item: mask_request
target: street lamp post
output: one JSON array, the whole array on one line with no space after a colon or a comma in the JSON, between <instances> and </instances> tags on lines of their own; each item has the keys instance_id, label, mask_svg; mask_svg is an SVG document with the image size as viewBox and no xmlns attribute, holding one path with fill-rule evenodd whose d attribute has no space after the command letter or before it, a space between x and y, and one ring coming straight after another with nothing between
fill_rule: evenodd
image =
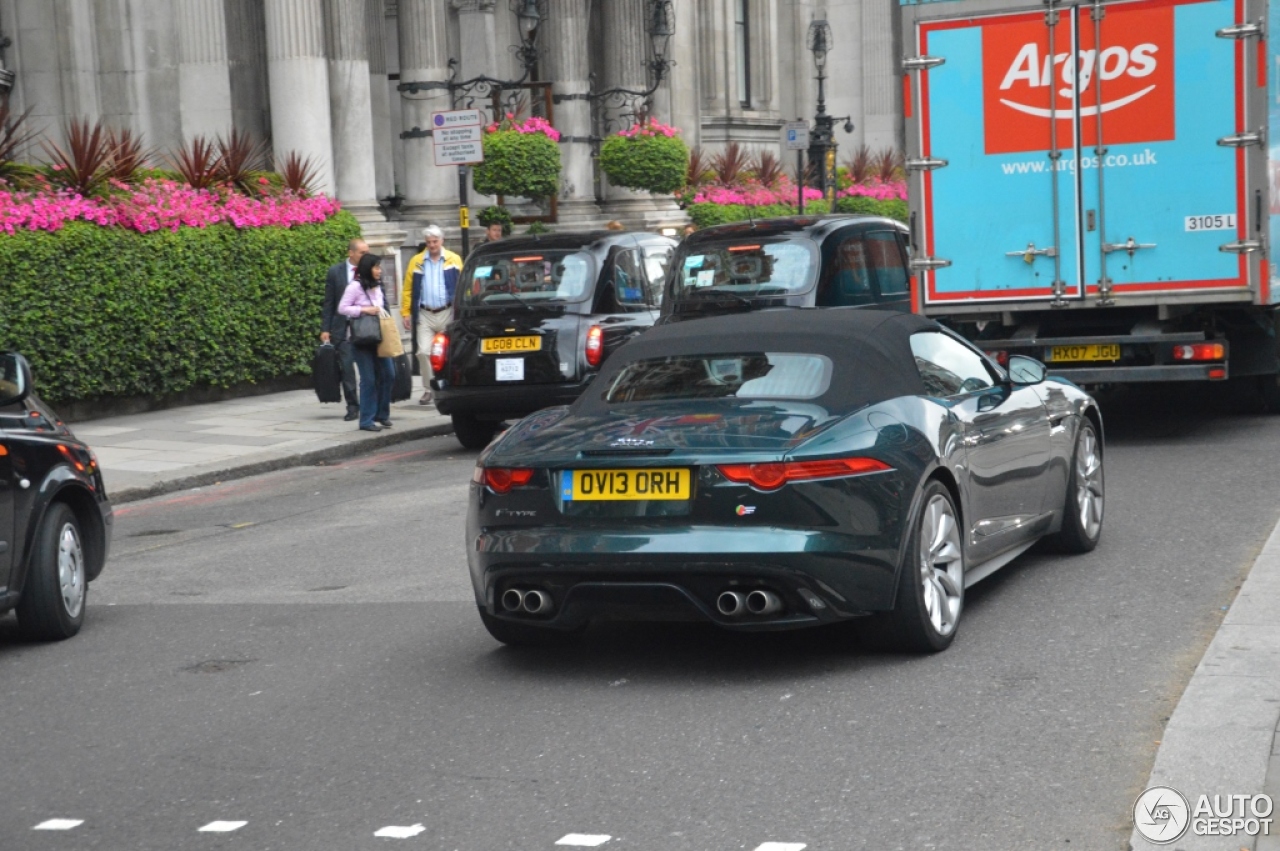
<instances>
[{"instance_id":1,"label":"street lamp post","mask_svg":"<svg viewBox=\"0 0 1280 851\"><path fill-rule=\"evenodd\" d=\"M832 30L825 18L811 21L807 36L808 48L813 55L818 81L817 107L809 152L810 162L816 165L817 186L828 201L834 203L837 186L836 143L834 135L835 121L843 120L845 133L851 133L854 128L851 116L837 118L826 113L825 98L826 63L832 44Z\"/></svg>"}]
</instances>

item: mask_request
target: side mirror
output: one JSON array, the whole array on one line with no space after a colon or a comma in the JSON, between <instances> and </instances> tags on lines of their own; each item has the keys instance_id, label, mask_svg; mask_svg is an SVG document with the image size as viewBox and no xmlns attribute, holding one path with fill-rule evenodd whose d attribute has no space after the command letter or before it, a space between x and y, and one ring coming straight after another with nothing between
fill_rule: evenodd
<instances>
[{"instance_id":1,"label":"side mirror","mask_svg":"<svg viewBox=\"0 0 1280 851\"><path fill-rule=\"evenodd\" d=\"M1012 384L1022 386L1039 384L1045 380L1047 375L1047 369L1045 365L1036 359L1022 355L1014 354L1009 357L1008 372Z\"/></svg>"},{"instance_id":2,"label":"side mirror","mask_svg":"<svg viewBox=\"0 0 1280 851\"><path fill-rule=\"evenodd\" d=\"M8 406L22 402L30 394L33 383L32 375L29 363L21 355L14 353L7 353L0 356L0 406Z\"/></svg>"}]
</instances>

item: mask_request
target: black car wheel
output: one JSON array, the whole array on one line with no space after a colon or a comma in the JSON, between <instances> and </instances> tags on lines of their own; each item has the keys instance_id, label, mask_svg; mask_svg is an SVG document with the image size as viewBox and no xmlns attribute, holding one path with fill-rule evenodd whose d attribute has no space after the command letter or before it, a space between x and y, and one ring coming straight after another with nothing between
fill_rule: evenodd
<instances>
[{"instance_id":1,"label":"black car wheel","mask_svg":"<svg viewBox=\"0 0 1280 851\"><path fill-rule=\"evenodd\" d=\"M455 435L462 446L467 449L476 450L483 449L490 443L497 432L500 424L481 421L472 416L455 414L451 417Z\"/></svg>"},{"instance_id":2,"label":"black car wheel","mask_svg":"<svg viewBox=\"0 0 1280 851\"><path fill-rule=\"evenodd\" d=\"M513 622L494 617L481 609L479 615L485 627L494 638L503 643L515 647L539 647L568 645L576 642L585 630L585 627L577 630L568 631Z\"/></svg>"},{"instance_id":3,"label":"black car wheel","mask_svg":"<svg viewBox=\"0 0 1280 851\"><path fill-rule=\"evenodd\" d=\"M86 560L79 524L69 506L58 501L50 506L37 532L28 576L17 610L20 632L27 638L38 640L63 640L77 634L83 622L87 595Z\"/></svg>"},{"instance_id":4,"label":"black car wheel","mask_svg":"<svg viewBox=\"0 0 1280 851\"><path fill-rule=\"evenodd\" d=\"M1074 553L1088 552L1096 548L1102 529L1105 496L1102 448L1093 424L1087 419L1083 419L1078 432L1067 489L1062 527L1055 540L1063 551Z\"/></svg>"},{"instance_id":5,"label":"black car wheel","mask_svg":"<svg viewBox=\"0 0 1280 851\"><path fill-rule=\"evenodd\" d=\"M953 640L963 608L964 592L964 561L959 518L949 491L939 481L930 481L924 491L920 511L907 552L908 556L901 573L895 607L891 618L895 642L902 649L915 652L936 652L946 649Z\"/></svg>"}]
</instances>

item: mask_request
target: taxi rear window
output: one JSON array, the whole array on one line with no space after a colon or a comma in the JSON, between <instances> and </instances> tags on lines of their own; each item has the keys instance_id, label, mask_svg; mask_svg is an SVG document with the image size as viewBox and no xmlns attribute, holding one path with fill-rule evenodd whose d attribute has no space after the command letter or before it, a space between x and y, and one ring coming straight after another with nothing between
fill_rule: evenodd
<instances>
[{"instance_id":1,"label":"taxi rear window","mask_svg":"<svg viewBox=\"0 0 1280 851\"><path fill-rule=\"evenodd\" d=\"M591 254L582 251L548 250L519 252L488 256L465 269L461 283L462 303L469 306L497 306L515 303L557 303L581 301L591 296L597 273L596 263Z\"/></svg>"},{"instance_id":2,"label":"taxi rear window","mask_svg":"<svg viewBox=\"0 0 1280 851\"><path fill-rule=\"evenodd\" d=\"M703 244L687 249L677 261L677 295L686 298L709 292L723 292L743 297L784 296L806 292L816 280L820 262L817 246L810 239L755 240L742 239L718 244Z\"/></svg>"},{"instance_id":3,"label":"taxi rear window","mask_svg":"<svg viewBox=\"0 0 1280 851\"><path fill-rule=\"evenodd\" d=\"M831 385L832 362L827 356L807 353L742 352L730 354L680 355L639 360L622 368L603 395L607 403L643 402L668 400L729 398L749 400L772 399L812 399L823 395Z\"/></svg>"}]
</instances>

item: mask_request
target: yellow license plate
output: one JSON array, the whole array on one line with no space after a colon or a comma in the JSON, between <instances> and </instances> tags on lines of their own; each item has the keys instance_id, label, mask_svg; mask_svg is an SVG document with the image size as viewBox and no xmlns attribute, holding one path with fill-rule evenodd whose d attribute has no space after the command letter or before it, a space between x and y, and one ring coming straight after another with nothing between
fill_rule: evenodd
<instances>
[{"instance_id":1,"label":"yellow license plate","mask_svg":"<svg viewBox=\"0 0 1280 851\"><path fill-rule=\"evenodd\" d=\"M586 501L689 500L691 490L691 474L689 469L613 469L609 470L571 470L562 472L562 496L564 500Z\"/></svg>"},{"instance_id":2,"label":"yellow license plate","mask_svg":"<svg viewBox=\"0 0 1280 851\"><path fill-rule=\"evenodd\" d=\"M542 340L541 336L511 336L513 337L485 338L481 339L481 353L486 354L520 353L540 351Z\"/></svg>"},{"instance_id":3,"label":"yellow license plate","mask_svg":"<svg viewBox=\"0 0 1280 851\"><path fill-rule=\"evenodd\" d=\"M1049 351L1049 360L1055 362L1117 361L1121 358L1120 344L1091 344L1089 345L1063 346L1052 346Z\"/></svg>"}]
</instances>

